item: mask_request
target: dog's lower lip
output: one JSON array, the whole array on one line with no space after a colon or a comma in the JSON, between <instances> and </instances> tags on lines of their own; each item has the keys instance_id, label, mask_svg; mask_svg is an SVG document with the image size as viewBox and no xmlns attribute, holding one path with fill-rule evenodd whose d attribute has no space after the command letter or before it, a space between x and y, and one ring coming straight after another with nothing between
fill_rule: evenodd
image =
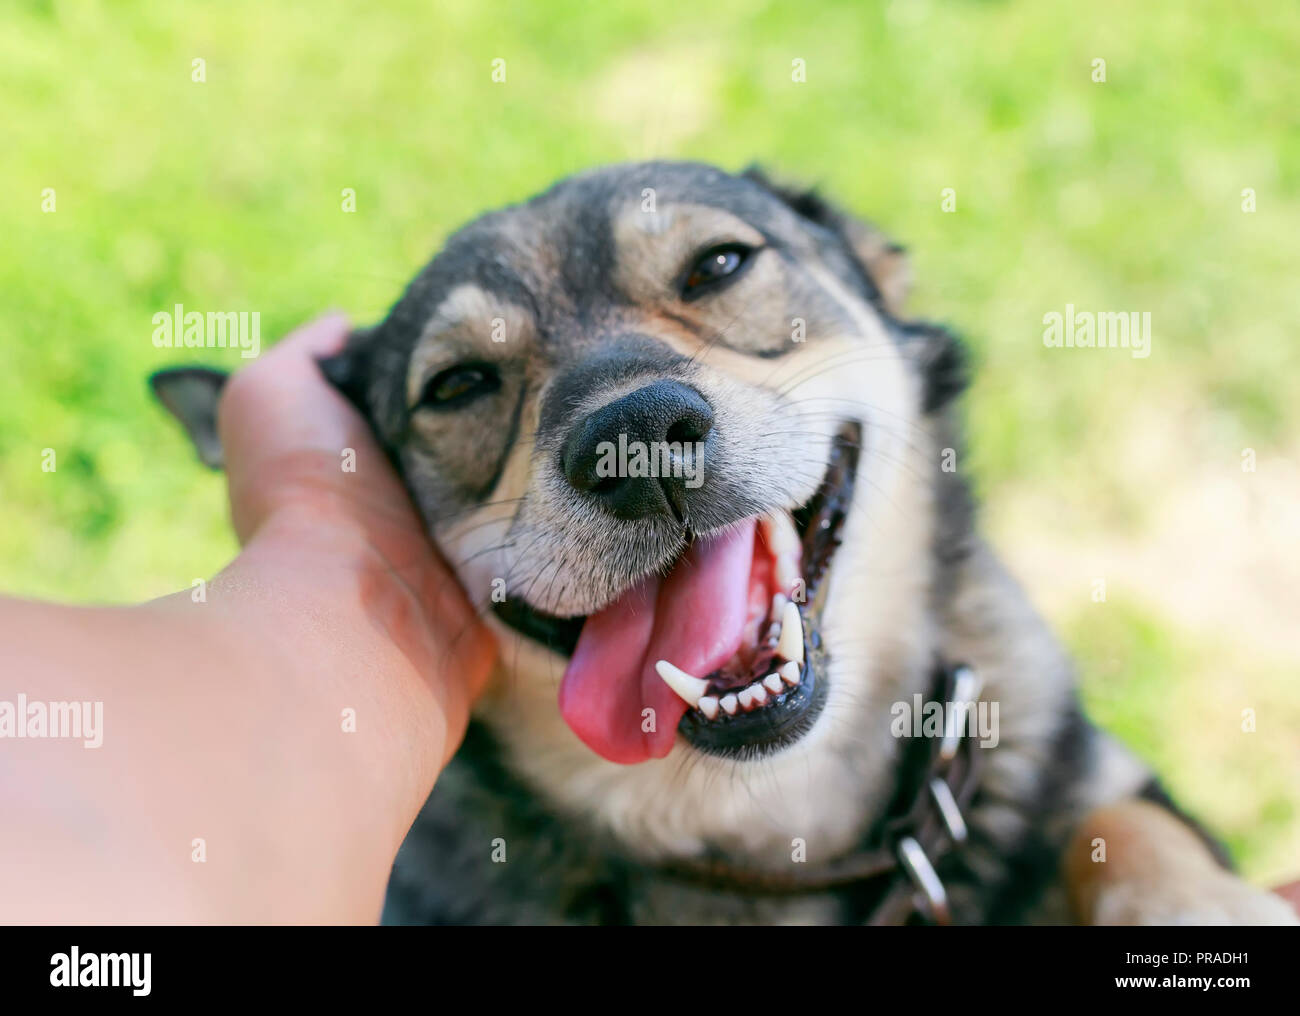
<instances>
[{"instance_id":1,"label":"dog's lower lip","mask_svg":"<svg viewBox=\"0 0 1300 1016\"><path fill-rule=\"evenodd\" d=\"M502 601L493 603L493 611L503 622L520 633L565 657L572 656L586 618L582 616L563 618L548 614L531 607L524 600L514 597L508 597Z\"/></svg>"},{"instance_id":2,"label":"dog's lower lip","mask_svg":"<svg viewBox=\"0 0 1300 1016\"><path fill-rule=\"evenodd\" d=\"M678 732L697 749L712 754L731 756L774 750L794 742L809 729L819 714L825 700L825 683L817 681L817 671L812 662L812 649L820 649L820 641L800 613L800 623L805 629L805 658L798 672L798 683L763 703L746 711L738 709L732 714L720 708L712 719L698 708L689 710L678 724Z\"/></svg>"}]
</instances>

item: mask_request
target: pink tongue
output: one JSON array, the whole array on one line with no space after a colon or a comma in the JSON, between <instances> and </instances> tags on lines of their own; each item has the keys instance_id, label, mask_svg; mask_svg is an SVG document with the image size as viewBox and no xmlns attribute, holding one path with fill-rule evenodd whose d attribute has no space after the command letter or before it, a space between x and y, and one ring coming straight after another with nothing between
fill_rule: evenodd
<instances>
[{"instance_id":1,"label":"pink tongue","mask_svg":"<svg viewBox=\"0 0 1300 1016\"><path fill-rule=\"evenodd\" d=\"M662 658L690 673L703 678L731 658L740 646L748 609L750 573L754 555L755 523L753 519L719 536L695 542L666 578L650 576L587 619L559 690L560 713L578 737L594 751L613 762L629 764L667 756L674 742L677 724L689 707L655 672L655 663ZM642 714L652 709L649 720Z\"/></svg>"}]
</instances>

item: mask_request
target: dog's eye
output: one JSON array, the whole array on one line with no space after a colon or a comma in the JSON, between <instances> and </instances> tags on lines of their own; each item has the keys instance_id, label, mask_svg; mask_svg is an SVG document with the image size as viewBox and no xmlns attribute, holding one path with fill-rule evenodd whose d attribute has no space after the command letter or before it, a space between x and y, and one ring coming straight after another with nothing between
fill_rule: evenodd
<instances>
[{"instance_id":1,"label":"dog's eye","mask_svg":"<svg viewBox=\"0 0 1300 1016\"><path fill-rule=\"evenodd\" d=\"M684 299L690 299L702 293L728 277L734 276L745 263L752 252L751 248L742 244L734 243L712 247L705 251L695 260L687 274L682 286Z\"/></svg>"},{"instance_id":2,"label":"dog's eye","mask_svg":"<svg viewBox=\"0 0 1300 1016\"><path fill-rule=\"evenodd\" d=\"M421 394L419 405L436 409L453 409L463 405L482 395L488 394L499 389L501 380L497 368L489 364L474 363L456 365L440 372L427 382Z\"/></svg>"}]
</instances>

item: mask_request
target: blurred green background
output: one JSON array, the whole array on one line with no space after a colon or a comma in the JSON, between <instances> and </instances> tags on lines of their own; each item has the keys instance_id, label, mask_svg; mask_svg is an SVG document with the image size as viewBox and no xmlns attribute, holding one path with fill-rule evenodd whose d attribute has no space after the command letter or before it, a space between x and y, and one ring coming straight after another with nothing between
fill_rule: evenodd
<instances>
[{"instance_id":1,"label":"blurred green background","mask_svg":"<svg viewBox=\"0 0 1300 1016\"><path fill-rule=\"evenodd\" d=\"M261 311L264 342L329 306L374 320L452 228L484 209L527 197L560 176L599 162L689 156L736 168L758 159L780 175L812 183L883 226L913 251L916 312L951 323L970 339L981 369L966 411L986 527L1078 656L1090 712L1154 763L1183 802L1225 836L1249 875L1264 881L1300 874L1300 538L1297 311L1300 305L1300 5L1271 2L1054 3L936 2L778 4L733 0L705 4L545 2L192 3L9 0L0 20L0 588L19 595L118 603L164 594L218 570L234 551L220 477L201 470L179 432L148 398L143 378L156 366L193 357L152 347L152 314L172 307ZM1150 311L1152 355L1044 348L1042 316L1072 303L1079 309ZM212 350L202 360L235 368L238 353ZM42 472L42 449L56 449L57 472ZM341 211L343 188L356 189L356 213ZM1256 732L1242 732L1242 710L1255 710ZM941 210L943 189L956 190L956 211ZM45 189L55 189L56 211L41 211ZM806 82L792 81L793 60L805 61ZM505 60L506 81L491 80L495 59Z\"/></svg>"}]
</instances>

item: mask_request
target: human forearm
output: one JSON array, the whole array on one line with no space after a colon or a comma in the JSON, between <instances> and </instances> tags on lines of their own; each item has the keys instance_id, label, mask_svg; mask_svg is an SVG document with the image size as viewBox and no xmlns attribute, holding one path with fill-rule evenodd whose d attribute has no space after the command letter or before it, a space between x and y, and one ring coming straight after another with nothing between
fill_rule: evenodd
<instances>
[{"instance_id":1,"label":"human forearm","mask_svg":"<svg viewBox=\"0 0 1300 1016\"><path fill-rule=\"evenodd\" d=\"M375 619L375 611L413 609L390 603L367 604L365 568L347 548L333 547L341 574L313 579L292 560L300 552L272 529L258 537L196 603L189 591L131 608L74 608L6 600L0 607L0 655L6 659L0 701L102 703L102 744L88 749L81 740L0 738L0 804L6 817L0 841L0 917L8 921L238 921L373 920L393 853L458 733L449 729L445 683L417 671Z\"/></svg>"}]
</instances>

